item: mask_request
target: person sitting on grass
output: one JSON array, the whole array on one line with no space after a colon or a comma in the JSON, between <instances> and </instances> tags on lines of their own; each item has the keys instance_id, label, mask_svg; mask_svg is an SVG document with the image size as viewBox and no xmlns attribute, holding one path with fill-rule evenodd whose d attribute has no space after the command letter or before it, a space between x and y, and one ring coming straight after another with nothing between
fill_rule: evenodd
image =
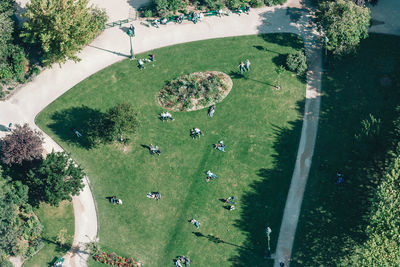
<instances>
[{"instance_id":1,"label":"person sitting on grass","mask_svg":"<svg viewBox=\"0 0 400 267\"><path fill-rule=\"evenodd\" d=\"M150 149L150 154L155 154L160 155L161 153L161 151L159 147L157 146L152 145L154 144L150 144L149 151Z\"/></svg>"},{"instance_id":2,"label":"person sitting on grass","mask_svg":"<svg viewBox=\"0 0 400 267\"><path fill-rule=\"evenodd\" d=\"M82 136L82 134L81 133L76 130L78 129L73 128L73 132L75 133L78 138Z\"/></svg>"},{"instance_id":3,"label":"person sitting on grass","mask_svg":"<svg viewBox=\"0 0 400 267\"><path fill-rule=\"evenodd\" d=\"M112 204L117 204L122 205L122 200L121 199L117 199L116 195L115 197L114 195L110 200Z\"/></svg>"},{"instance_id":4,"label":"person sitting on grass","mask_svg":"<svg viewBox=\"0 0 400 267\"><path fill-rule=\"evenodd\" d=\"M223 142L223 140L220 141L216 144L214 144L214 148L215 148L220 151L225 152L224 147L225 149L225 146Z\"/></svg>"},{"instance_id":5,"label":"person sitting on grass","mask_svg":"<svg viewBox=\"0 0 400 267\"><path fill-rule=\"evenodd\" d=\"M182 267L181 263L181 259L179 256L175 263L175 267Z\"/></svg>"},{"instance_id":6,"label":"person sitting on grass","mask_svg":"<svg viewBox=\"0 0 400 267\"><path fill-rule=\"evenodd\" d=\"M229 198L225 199L225 203L231 204L234 205L236 204L236 197L234 196L230 196L232 197L227 197Z\"/></svg>"},{"instance_id":7,"label":"person sitting on grass","mask_svg":"<svg viewBox=\"0 0 400 267\"><path fill-rule=\"evenodd\" d=\"M208 115L209 117L213 117L215 110L215 105L213 105L209 108Z\"/></svg>"},{"instance_id":8,"label":"person sitting on grass","mask_svg":"<svg viewBox=\"0 0 400 267\"><path fill-rule=\"evenodd\" d=\"M203 134L202 131L198 128L194 128L190 129L190 134L193 139L195 139L197 137L201 138L199 137Z\"/></svg>"},{"instance_id":9,"label":"person sitting on grass","mask_svg":"<svg viewBox=\"0 0 400 267\"><path fill-rule=\"evenodd\" d=\"M198 230L200 224L199 221L198 221L194 219L193 218L190 222L195 225L195 226Z\"/></svg>"},{"instance_id":10,"label":"person sitting on grass","mask_svg":"<svg viewBox=\"0 0 400 267\"><path fill-rule=\"evenodd\" d=\"M144 63L142 59L139 59L138 62L138 66L140 70L144 69L145 67L144 68Z\"/></svg>"},{"instance_id":11,"label":"person sitting on grass","mask_svg":"<svg viewBox=\"0 0 400 267\"><path fill-rule=\"evenodd\" d=\"M174 121L174 119L170 113L168 112L162 112L160 116L161 116L161 120L163 121L166 120L170 120Z\"/></svg>"},{"instance_id":12,"label":"person sitting on grass","mask_svg":"<svg viewBox=\"0 0 400 267\"><path fill-rule=\"evenodd\" d=\"M148 198L152 198L156 200L160 200L161 198L161 194L158 192L149 192L147 195Z\"/></svg>"},{"instance_id":13,"label":"person sitting on grass","mask_svg":"<svg viewBox=\"0 0 400 267\"><path fill-rule=\"evenodd\" d=\"M235 210L235 206L234 205L230 205L229 207L228 205L228 210L230 211Z\"/></svg>"},{"instance_id":14,"label":"person sitting on grass","mask_svg":"<svg viewBox=\"0 0 400 267\"><path fill-rule=\"evenodd\" d=\"M217 176L209 170L206 172L207 176L206 180L208 183L211 179L218 178L218 176Z\"/></svg>"},{"instance_id":15,"label":"person sitting on grass","mask_svg":"<svg viewBox=\"0 0 400 267\"><path fill-rule=\"evenodd\" d=\"M337 178L335 182L335 184L340 184L344 182L344 177L341 171L338 171L337 174Z\"/></svg>"}]
</instances>

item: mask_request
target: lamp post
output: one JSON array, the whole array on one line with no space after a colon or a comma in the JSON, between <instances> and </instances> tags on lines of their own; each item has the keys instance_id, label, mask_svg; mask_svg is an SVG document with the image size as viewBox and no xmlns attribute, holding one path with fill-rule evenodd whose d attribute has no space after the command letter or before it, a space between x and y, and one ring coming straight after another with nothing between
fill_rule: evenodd
<instances>
[{"instance_id":1,"label":"lamp post","mask_svg":"<svg viewBox=\"0 0 400 267\"><path fill-rule=\"evenodd\" d=\"M130 58L131 60L135 59L135 58L133 50L132 41L132 37L136 36L135 35L135 29L133 25L134 24L131 24L129 29L128 29L127 33L130 38Z\"/></svg>"},{"instance_id":2,"label":"lamp post","mask_svg":"<svg viewBox=\"0 0 400 267\"><path fill-rule=\"evenodd\" d=\"M270 234L272 231L270 227L268 227L266 228L267 240L267 249L265 258L269 258L271 257L270 242Z\"/></svg>"},{"instance_id":3,"label":"lamp post","mask_svg":"<svg viewBox=\"0 0 400 267\"><path fill-rule=\"evenodd\" d=\"M325 56L327 56L327 45L329 41L328 37L325 35L324 37L325 51Z\"/></svg>"}]
</instances>

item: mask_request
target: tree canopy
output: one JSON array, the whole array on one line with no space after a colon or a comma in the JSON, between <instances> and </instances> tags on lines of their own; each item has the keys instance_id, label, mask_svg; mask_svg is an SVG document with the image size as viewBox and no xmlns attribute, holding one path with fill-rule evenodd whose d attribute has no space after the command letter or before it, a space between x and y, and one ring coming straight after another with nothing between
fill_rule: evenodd
<instances>
[{"instance_id":1,"label":"tree canopy","mask_svg":"<svg viewBox=\"0 0 400 267\"><path fill-rule=\"evenodd\" d=\"M85 174L82 168L74 162L72 160L69 155L64 152L52 152L44 159L38 168L29 171L28 176L28 182L31 193L35 198L36 200L43 201L57 207L62 200L72 200L72 195L78 195L84 187L83 180Z\"/></svg>"},{"instance_id":2,"label":"tree canopy","mask_svg":"<svg viewBox=\"0 0 400 267\"><path fill-rule=\"evenodd\" d=\"M326 46L328 50L332 51L334 55L344 55L353 52L358 45L361 39L368 37L368 28L370 24L370 10L366 7L357 6L354 2L346 0L339 0L332 2L326 1L320 4L317 14L319 24L324 30L326 37L328 38Z\"/></svg>"},{"instance_id":3,"label":"tree canopy","mask_svg":"<svg viewBox=\"0 0 400 267\"><path fill-rule=\"evenodd\" d=\"M134 133L139 125L139 122L137 118L137 113L134 109L132 105L128 103L120 103L109 109L106 116L107 120L106 121L107 125L104 127L107 129L108 135L111 139L119 138L122 139L122 135L125 134Z\"/></svg>"},{"instance_id":4,"label":"tree canopy","mask_svg":"<svg viewBox=\"0 0 400 267\"><path fill-rule=\"evenodd\" d=\"M43 142L43 138L41 133L35 130L32 130L26 123L22 126L17 124L13 132L5 136L1 141L2 145L1 150L1 160L6 164L20 164L24 161L30 161L41 158L43 149L42 146Z\"/></svg>"},{"instance_id":5,"label":"tree canopy","mask_svg":"<svg viewBox=\"0 0 400 267\"><path fill-rule=\"evenodd\" d=\"M36 43L41 47L43 60L44 65L50 65L55 62L62 64L69 59L76 61L80 60L76 55L80 50L97 36L104 28L107 18L105 11L99 9L88 5L89 0L31 0L24 15L29 20L24 23L21 35L24 41L31 44Z\"/></svg>"}]
</instances>

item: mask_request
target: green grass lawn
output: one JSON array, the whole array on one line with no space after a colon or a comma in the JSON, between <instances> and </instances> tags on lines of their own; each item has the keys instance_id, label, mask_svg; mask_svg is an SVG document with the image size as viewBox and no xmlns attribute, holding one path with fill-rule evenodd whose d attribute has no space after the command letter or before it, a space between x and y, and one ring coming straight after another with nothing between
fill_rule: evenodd
<instances>
[{"instance_id":1,"label":"green grass lawn","mask_svg":"<svg viewBox=\"0 0 400 267\"><path fill-rule=\"evenodd\" d=\"M42 203L39 208L34 210L43 226L43 235L42 235L45 246L40 251L22 265L25 267L38 267L51 266L59 257L64 255L68 251L72 244L74 231L74 217L72 203L65 201L60 203L59 207L54 207ZM58 233L64 228L67 230L68 242L62 249L56 242Z\"/></svg>"},{"instance_id":2,"label":"green grass lawn","mask_svg":"<svg viewBox=\"0 0 400 267\"><path fill-rule=\"evenodd\" d=\"M391 122L396 116L395 108L400 102L400 52L398 48L400 43L400 37L373 34L367 39L363 41L356 56L347 58L330 68L324 76L320 126L312 166L303 204L298 231L296 235L294 259L291 266L338 266L338 262L341 258L349 253L356 243L363 242L365 223L361 218L367 213L369 206L368 198L373 192L379 182L379 178L384 166L383 161L387 155L387 151L391 148L393 126ZM380 133L376 139L368 142L354 137L361 132L361 121L369 117L369 113L382 120ZM346 179L344 184L335 186L336 170L343 170ZM384 77L391 79L385 85Z\"/></svg>"},{"instance_id":3,"label":"green grass lawn","mask_svg":"<svg viewBox=\"0 0 400 267\"><path fill-rule=\"evenodd\" d=\"M83 166L89 175L98 207L100 224L99 235L102 248L109 253L113 251L122 256L132 256L141 261L147 266L172 266L174 258L179 255L189 256L195 266L265 266L264 256L266 244L265 229L267 225L273 229L271 243L274 248L278 235L282 213L295 161L302 120L305 91L305 82L289 72L283 73L280 92L274 89L277 75L275 69L278 64L282 64L286 54L304 46L299 36L289 34L272 34L218 39L189 43L159 49L137 56L144 59L150 52L155 54L157 60L154 67L148 62L144 71L139 71L135 61L125 60L95 74L73 88L40 113L36 123L66 149ZM157 103L158 92L167 81L188 73L208 70L221 71L231 75L234 85L232 91L217 107L213 118L207 117L207 110L173 113L175 122L162 122L157 118L163 109ZM104 145L87 150L74 135L70 128L75 127L85 135L85 129L80 128L89 117L99 115L98 109L104 111L114 104L127 101L133 104L138 111L141 127L133 138L127 151L123 151L122 146L115 144ZM237 210L233 211L224 210L222 199L233 195L238 198ZM242 77L238 73L238 64L248 58L251 62L251 72ZM161 156L152 156L142 145L159 145L163 152ZM198 127L205 133L200 139L192 140L189 134L189 128ZM211 145L223 139L226 145L226 153L216 151ZM149 191L160 191L162 196L161 202L146 198ZM120 206L111 205L107 198L113 195L122 199L124 204ZM220 177L216 180L207 183L205 173L209 169ZM193 218L199 220L201 224L199 231L187 221Z\"/></svg>"}]
</instances>

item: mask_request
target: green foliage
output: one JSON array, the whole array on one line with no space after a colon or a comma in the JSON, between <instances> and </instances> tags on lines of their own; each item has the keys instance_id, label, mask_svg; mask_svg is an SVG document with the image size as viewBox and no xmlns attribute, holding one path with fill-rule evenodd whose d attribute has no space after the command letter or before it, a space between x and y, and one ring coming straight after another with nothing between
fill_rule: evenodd
<instances>
[{"instance_id":1,"label":"green foliage","mask_svg":"<svg viewBox=\"0 0 400 267\"><path fill-rule=\"evenodd\" d=\"M88 0L32 0L27 6L27 10L24 16L29 20L23 24L23 29L21 36L26 43L31 44L38 44L41 48L43 55L43 63L48 66L55 62L60 64L69 59L76 61L80 60L76 55L82 48L96 37L104 28L107 17L105 11L100 10L92 6L88 6Z\"/></svg>"},{"instance_id":2,"label":"green foliage","mask_svg":"<svg viewBox=\"0 0 400 267\"><path fill-rule=\"evenodd\" d=\"M297 73L298 75L302 75L307 69L307 59L303 51L295 51L287 56L286 64L289 69L290 70Z\"/></svg>"},{"instance_id":3,"label":"green foliage","mask_svg":"<svg viewBox=\"0 0 400 267\"><path fill-rule=\"evenodd\" d=\"M6 83L12 80L13 76L13 72L11 66L6 63L0 63L0 79L1 81Z\"/></svg>"},{"instance_id":4,"label":"green foliage","mask_svg":"<svg viewBox=\"0 0 400 267\"><path fill-rule=\"evenodd\" d=\"M130 103L120 103L109 109L107 113L104 127L106 130L110 140L114 140L117 138L121 141L123 141L122 134L132 134L136 131L139 126L139 122L137 117L137 113L133 107Z\"/></svg>"},{"instance_id":5,"label":"green foliage","mask_svg":"<svg viewBox=\"0 0 400 267\"><path fill-rule=\"evenodd\" d=\"M167 108L179 110L189 110L194 107L194 102L199 102L198 108L204 107L210 104L218 102L217 99L221 100L220 96L225 94L227 87L225 78L223 73L216 73L207 72L205 73L195 73L179 77L169 82L159 93L159 100L162 105Z\"/></svg>"},{"instance_id":6,"label":"green foliage","mask_svg":"<svg viewBox=\"0 0 400 267\"><path fill-rule=\"evenodd\" d=\"M218 10L223 8L224 6L223 0L201 0L200 3L200 4L205 6L208 10Z\"/></svg>"},{"instance_id":7,"label":"green foliage","mask_svg":"<svg viewBox=\"0 0 400 267\"><path fill-rule=\"evenodd\" d=\"M342 260L341 266L400 266L400 255L399 253L400 241L400 156L399 150L391 162L386 174L383 178L382 182L378 187L375 195L372 200L371 212L365 217L369 224L366 229L367 237L367 241L362 244L355 247L351 255Z\"/></svg>"},{"instance_id":8,"label":"green foliage","mask_svg":"<svg viewBox=\"0 0 400 267\"><path fill-rule=\"evenodd\" d=\"M0 266L5 267L14 267L14 266L9 260L5 259L4 260L0 260Z\"/></svg>"},{"instance_id":9,"label":"green foliage","mask_svg":"<svg viewBox=\"0 0 400 267\"><path fill-rule=\"evenodd\" d=\"M280 5L281 5L287 2L287 0L264 0L265 5L269 6Z\"/></svg>"},{"instance_id":10,"label":"green foliage","mask_svg":"<svg viewBox=\"0 0 400 267\"><path fill-rule=\"evenodd\" d=\"M251 0L249 3L251 7L257 8L260 7L264 6L264 0Z\"/></svg>"},{"instance_id":11,"label":"green foliage","mask_svg":"<svg viewBox=\"0 0 400 267\"><path fill-rule=\"evenodd\" d=\"M225 2L227 7L231 9L235 9L240 7L243 3L241 0L226 0L226 2Z\"/></svg>"},{"instance_id":12,"label":"green foliage","mask_svg":"<svg viewBox=\"0 0 400 267\"><path fill-rule=\"evenodd\" d=\"M153 17L153 13L151 9L148 9L144 11L143 14L144 17Z\"/></svg>"},{"instance_id":13,"label":"green foliage","mask_svg":"<svg viewBox=\"0 0 400 267\"><path fill-rule=\"evenodd\" d=\"M28 63L23 49L19 46L14 44L14 37L15 25L12 16L14 13L14 2L11 0L5 0L0 2L0 81L7 84L13 81L21 82L25 82L25 68Z\"/></svg>"},{"instance_id":14,"label":"green foliage","mask_svg":"<svg viewBox=\"0 0 400 267\"><path fill-rule=\"evenodd\" d=\"M360 41L368 36L368 28L370 24L370 8L357 6L353 1L339 0L333 2L327 1L323 2L319 7L320 10L317 13L318 23L323 29L328 39L327 48L329 50L335 55L342 55L354 52Z\"/></svg>"},{"instance_id":15,"label":"green foliage","mask_svg":"<svg viewBox=\"0 0 400 267\"><path fill-rule=\"evenodd\" d=\"M43 201L57 207L62 200L72 200L71 196L78 195L84 186L83 181L82 181L85 175L82 168L71 160L68 154L61 152L53 152L48 154L45 160L43 160L38 168L30 170L27 176L30 192L36 201Z\"/></svg>"},{"instance_id":16,"label":"green foliage","mask_svg":"<svg viewBox=\"0 0 400 267\"><path fill-rule=\"evenodd\" d=\"M8 179L3 178L0 170L0 251L0 255L21 255L25 257L29 256L29 253L34 253L40 243L40 236L42 232L42 226L32 211L30 205L26 203L28 196L28 187L18 182L12 182Z\"/></svg>"}]
</instances>

